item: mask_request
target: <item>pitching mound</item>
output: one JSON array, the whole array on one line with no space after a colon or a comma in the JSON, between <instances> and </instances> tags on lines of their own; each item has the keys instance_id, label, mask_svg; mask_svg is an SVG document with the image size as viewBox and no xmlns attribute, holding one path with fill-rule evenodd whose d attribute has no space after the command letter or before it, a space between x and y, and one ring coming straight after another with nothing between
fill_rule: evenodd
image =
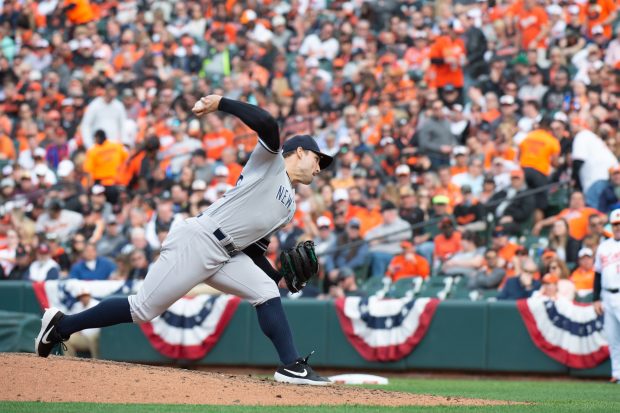
<instances>
[{"instance_id":1,"label":"pitching mound","mask_svg":"<svg viewBox=\"0 0 620 413\"><path fill-rule=\"evenodd\" d=\"M0 385L0 400L19 401L64 402L145 403L228 405L338 405L349 404L390 406L423 405L475 406L508 404L502 401L443 397L373 390L337 385L326 387L304 386L302 398L299 386L280 384L272 380L226 374L201 372L106 361L100 361L54 356L44 359L31 354L3 353L0 357L1 374Z\"/></svg>"}]
</instances>

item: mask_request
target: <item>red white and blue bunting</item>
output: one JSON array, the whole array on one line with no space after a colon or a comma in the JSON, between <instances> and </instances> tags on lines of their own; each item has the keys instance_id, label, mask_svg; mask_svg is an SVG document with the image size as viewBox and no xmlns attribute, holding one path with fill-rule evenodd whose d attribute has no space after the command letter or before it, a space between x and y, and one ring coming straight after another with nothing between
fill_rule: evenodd
<instances>
[{"instance_id":1,"label":"red white and blue bunting","mask_svg":"<svg viewBox=\"0 0 620 413\"><path fill-rule=\"evenodd\" d=\"M204 357L218 341L235 312L240 301L238 297L230 295L220 295L216 296L200 295L192 298L183 298L174 303L165 313L148 323L140 324L142 330L154 348L163 355L171 358L196 360Z\"/></svg>"},{"instance_id":2,"label":"red white and blue bunting","mask_svg":"<svg viewBox=\"0 0 620 413\"><path fill-rule=\"evenodd\" d=\"M527 329L536 346L550 357L569 367L576 368L591 368L600 364L609 357L609 350L603 331L603 317L596 314L592 305L581 305L565 299L551 300L544 297L534 297L518 301L517 306Z\"/></svg>"},{"instance_id":3,"label":"red white and blue bunting","mask_svg":"<svg viewBox=\"0 0 620 413\"><path fill-rule=\"evenodd\" d=\"M176 302L164 313L150 322L141 324L141 329L151 344L160 354L173 359L201 359L213 348L233 316L240 301L238 297L227 295L201 295L193 297L184 297ZM68 314L74 313L73 307L82 293L86 291L95 299L101 300L110 295L124 295L136 293L143 281L86 281L70 279L39 282L33 284L34 291L42 310L53 306Z\"/></svg>"},{"instance_id":4,"label":"red white and blue bunting","mask_svg":"<svg viewBox=\"0 0 620 413\"><path fill-rule=\"evenodd\" d=\"M422 339L429 327L438 304L440 300L433 298L422 298L382 299L372 296L367 298L355 297L350 297L338 299L335 304L339 320L346 337L363 358L369 361L396 361L408 356Z\"/></svg>"}]
</instances>

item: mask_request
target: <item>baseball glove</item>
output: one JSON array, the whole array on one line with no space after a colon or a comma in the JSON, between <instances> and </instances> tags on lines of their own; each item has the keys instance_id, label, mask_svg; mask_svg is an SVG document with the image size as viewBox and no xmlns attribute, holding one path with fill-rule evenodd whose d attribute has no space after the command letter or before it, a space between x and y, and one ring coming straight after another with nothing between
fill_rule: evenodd
<instances>
[{"instance_id":1,"label":"baseball glove","mask_svg":"<svg viewBox=\"0 0 620 413\"><path fill-rule=\"evenodd\" d=\"M307 241L298 244L295 248L281 252L280 258L282 266L281 272L284 279L289 290L294 293L299 292L307 283L309 279L318 274L319 266L318 261L314 249L314 243L311 241Z\"/></svg>"}]
</instances>

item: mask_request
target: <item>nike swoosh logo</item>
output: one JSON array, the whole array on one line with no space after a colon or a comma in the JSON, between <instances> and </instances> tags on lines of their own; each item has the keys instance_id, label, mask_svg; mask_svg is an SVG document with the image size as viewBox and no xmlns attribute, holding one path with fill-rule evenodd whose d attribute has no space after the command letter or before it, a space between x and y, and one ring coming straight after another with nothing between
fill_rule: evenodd
<instances>
[{"instance_id":1,"label":"nike swoosh logo","mask_svg":"<svg viewBox=\"0 0 620 413\"><path fill-rule=\"evenodd\" d=\"M308 374L306 369L304 369L302 373L300 373L286 369L283 370L285 371L296 376L301 377L306 377L307 375Z\"/></svg>"},{"instance_id":2,"label":"nike swoosh logo","mask_svg":"<svg viewBox=\"0 0 620 413\"><path fill-rule=\"evenodd\" d=\"M51 342L47 340L51 331L52 331L52 328L50 328L47 332L42 338L42 343L45 344L51 344Z\"/></svg>"}]
</instances>

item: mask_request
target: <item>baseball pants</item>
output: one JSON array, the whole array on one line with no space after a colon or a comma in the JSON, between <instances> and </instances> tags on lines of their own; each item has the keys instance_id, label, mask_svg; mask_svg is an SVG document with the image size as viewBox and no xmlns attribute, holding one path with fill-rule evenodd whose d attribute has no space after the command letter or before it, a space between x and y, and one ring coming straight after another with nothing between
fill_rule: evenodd
<instances>
[{"instance_id":1,"label":"baseball pants","mask_svg":"<svg viewBox=\"0 0 620 413\"><path fill-rule=\"evenodd\" d=\"M213 234L219 227L216 222L203 217L201 220L189 218L174 225L163 243L159 258L150 268L141 288L136 295L129 296L129 301L132 319L136 323L147 322L158 316L195 286L203 282L224 293L233 294L245 299L255 306L275 297L279 297L279 291L276 285L249 257L242 253L231 256Z\"/></svg>"},{"instance_id":2,"label":"baseball pants","mask_svg":"<svg viewBox=\"0 0 620 413\"><path fill-rule=\"evenodd\" d=\"M609 346L611 363L612 365L612 372L611 376L616 379L620 379L620 293L613 294L603 290L602 295L602 301L604 309L604 330Z\"/></svg>"}]
</instances>

